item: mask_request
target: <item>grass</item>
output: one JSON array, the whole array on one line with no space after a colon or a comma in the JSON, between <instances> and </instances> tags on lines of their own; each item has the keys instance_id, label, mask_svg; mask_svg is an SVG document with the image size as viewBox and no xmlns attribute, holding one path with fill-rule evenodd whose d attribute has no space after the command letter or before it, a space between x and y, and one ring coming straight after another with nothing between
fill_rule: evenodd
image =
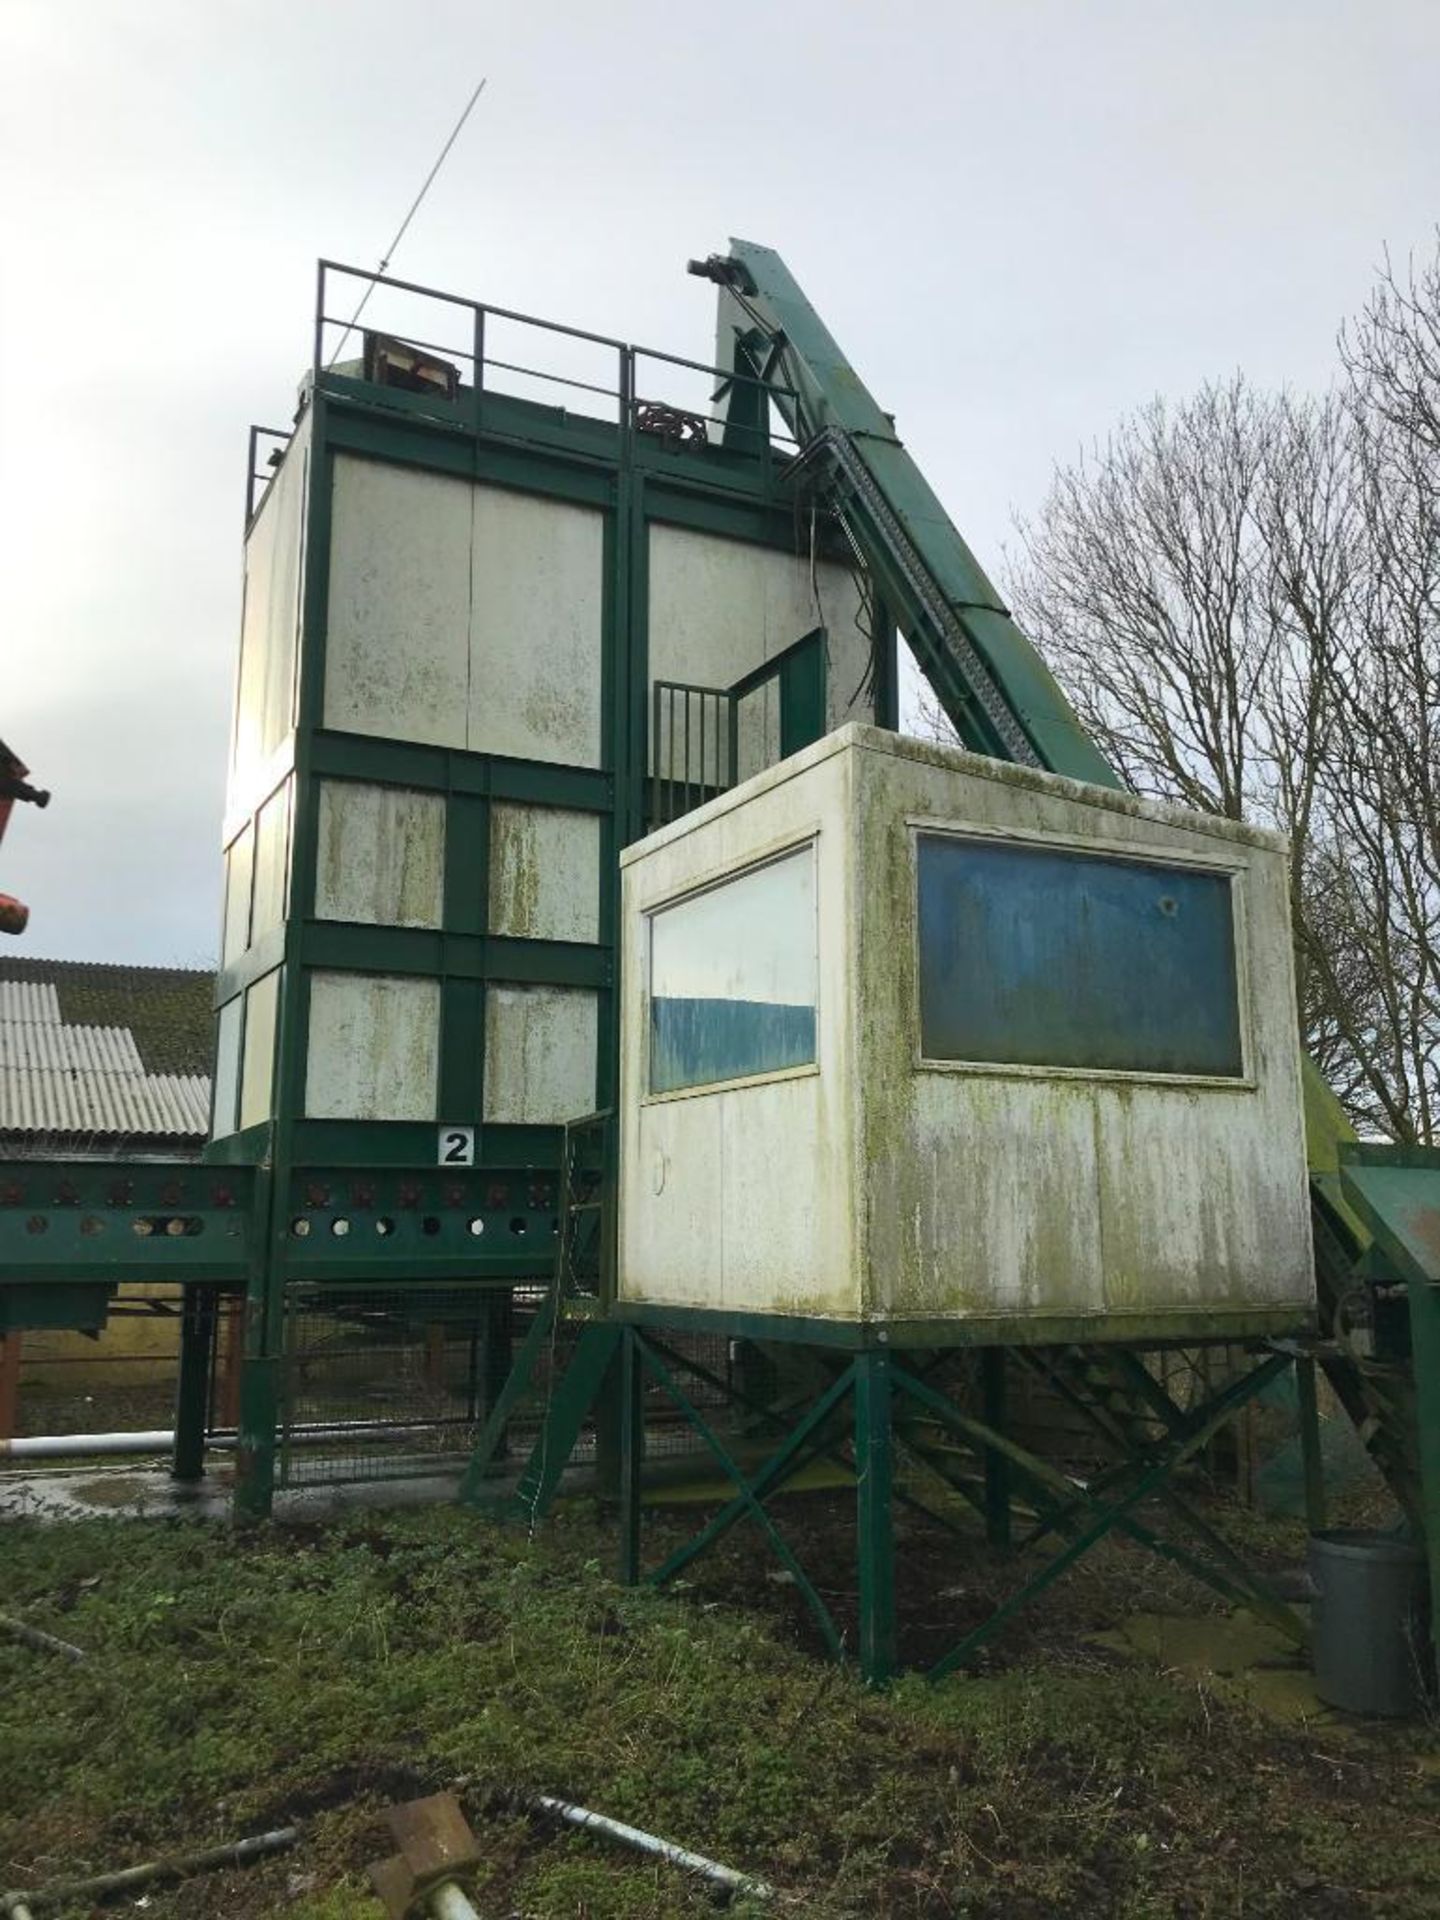
<instances>
[{"instance_id":1,"label":"grass","mask_svg":"<svg viewBox=\"0 0 1440 1920\"><path fill-rule=\"evenodd\" d=\"M764 1584L762 1555L737 1542L731 1568L759 1581L760 1611L732 1609L710 1583L678 1598L616 1588L605 1576L610 1540L588 1509L565 1512L533 1541L450 1509L236 1535L213 1524L137 1520L7 1525L0 1537L0 1608L91 1650L77 1666L0 1641L0 1883L30 1885L300 1820L302 1847L261 1865L152 1893L146 1916L379 1920L363 1865L389 1849L378 1813L391 1802L454 1786L485 1849L477 1896L482 1913L534 1920L632 1920L713 1912L708 1894L671 1870L525 1815L520 1799L538 1789L577 1799L771 1880L787 1892L781 1913L810 1916L1154 1917L1423 1915L1440 1910L1440 1786L1423 1729L1327 1734L1265 1721L1237 1695L1091 1646L1053 1589L1048 1612L984 1673L930 1689L912 1678L880 1697L798 1645L786 1590ZM1132 1601L1140 1556L1117 1548L1109 1589L1103 1563L1079 1589L1084 1630Z\"/></svg>"}]
</instances>

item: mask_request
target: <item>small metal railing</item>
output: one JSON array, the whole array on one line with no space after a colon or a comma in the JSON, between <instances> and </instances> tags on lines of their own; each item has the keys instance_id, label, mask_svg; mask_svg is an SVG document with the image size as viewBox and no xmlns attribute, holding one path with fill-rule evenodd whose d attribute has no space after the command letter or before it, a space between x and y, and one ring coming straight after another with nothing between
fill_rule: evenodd
<instances>
[{"instance_id":1,"label":"small metal railing","mask_svg":"<svg viewBox=\"0 0 1440 1920\"><path fill-rule=\"evenodd\" d=\"M793 390L775 381L708 364L322 258L318 263L311 375L317 386L326 375L342 371L339 359L353 335L378 332L404 346L455 363L468 372L454 401L435 400L436 407L470 416L478 425L485 396L513 391L498 375L612 401L614 420L625 433L646 433L674 441L680 418L702 425L719 388L730 385L754 387L762 398L766 427L754 429L754 451L767 460L772 447L782 448L787 459L800 445L777 417L770 401L799 400ZM704 410L677 404L674 394L661 391L662 370L705 376ZM415 303L430 303L460 317L459 337L449 340L427 337L446 328L410 325ZM349 316L331 309L353 305L337 291L346 282L358 287L368 303L363 329L357 325L358 297ZM394 322L384 322L368 308L371 294L387 296L402 309ZM515 333L533 346L524 357L512 357L495 335ZM613 370L602 377L583 377L575 360L599 355L599 372L613 359Z\"/></svg>"},{"instance_id":2,"label":"small metal railing","mask_svg":"<svg viewBox=\"0 0 1440 1920\"><path fill-rule=\"evenodd\" d=\"M734 691L659 680L654 683L652 697L650 825L663 825L737 784L739 703Z\"/></svg>"},{"instance_id":3,"label":"small metal railing","mask_svg":"<svg viewBox=\"0 0 1440 1920\"><path fill-rule=\"evenodd\" d=\"M651 709L649 827L665 825L819 737L825 728L826 629L817 627L724 689L658 679L653 683ZM741 770L742 716L751 712L745 705L773 692L779 695L769 714L759 713L756 726L746 717L746 770Z\"/></svg>"},{"instance_id":4,"label":"small metal railing","mask_svg":"<svg viewBox=\"0 0 1440 1920\"><path fill-rule=\"evenodd\" d=\"M245 521L247 529L263 501L276 474L292 435L293 429L278 429L252 425L249 430L246 490Z\"/></svg>"}]
</instances>

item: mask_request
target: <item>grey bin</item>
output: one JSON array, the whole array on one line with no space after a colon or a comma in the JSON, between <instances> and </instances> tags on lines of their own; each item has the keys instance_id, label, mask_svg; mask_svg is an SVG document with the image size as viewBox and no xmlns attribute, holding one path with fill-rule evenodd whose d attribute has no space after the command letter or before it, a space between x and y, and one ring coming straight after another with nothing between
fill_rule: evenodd
<instances>
[{"instance_id":1,"label":"grey bin","mask_svg":"<svg viewBox=\"0 0 1440 1920\"><path fill-rule=\"evenodd\" d=\"M1315 1590L1313 1652L1317 1692L1326 1703L1354 1713L1400 1717L1416 1714L1422 1702L1422 1660L1426 1642L1424 1622L1425 1575L1423 1554L1412 1542L1394 1534L1372 1529L1336 1529L1312 1534L1309 1545L1309 1569Z\"/></svg>"}]
</instances>

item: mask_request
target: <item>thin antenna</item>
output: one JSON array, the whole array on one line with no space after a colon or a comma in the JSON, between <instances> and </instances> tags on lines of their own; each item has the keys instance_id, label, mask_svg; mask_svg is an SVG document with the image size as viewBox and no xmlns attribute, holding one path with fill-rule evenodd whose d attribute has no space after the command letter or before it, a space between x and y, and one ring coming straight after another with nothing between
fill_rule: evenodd
<instances>
[{"instance_id":1,"label":"thin antenna","mask_svg":"<svg viewBox=\"0 0 1440 1920\"><path fill-rule=\"evenodd\" d=\"M448 156L488 81L488 75L480 80L440 152L390 244L380 260L376 272L379 277L385 274L407 230ZM354 330L377 283L373 278L368 283L353 315L342 334L326 370L333 368L346 341Z\"/></svg>"}]
</instances>

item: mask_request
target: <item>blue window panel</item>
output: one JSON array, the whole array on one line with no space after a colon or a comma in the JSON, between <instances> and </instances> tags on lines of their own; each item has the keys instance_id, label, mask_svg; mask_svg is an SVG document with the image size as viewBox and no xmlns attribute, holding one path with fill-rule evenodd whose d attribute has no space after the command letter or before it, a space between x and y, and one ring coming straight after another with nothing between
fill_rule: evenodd
<instances>
[{"instance_id":1,"label":"blue window panel","mask_svg":"<svg viewBox=\"0 0 1440 1920\"><path fill-rule=\"evenodd\" d=\"M918 839L918 943L922 1056L929 1060L1235 1078L1243 1074L1231 880L1227 874L1032 845L922 833Z\"/></svg>"},{"instance_id":2,"label":"blue window panel","mask_svg":"<svg viewBox=\"0 0 1440 1920\"><path fill-rule=\"evenodd\" d=\"M650 926L650 1091L657 1094L758 1076L812 1064L816 1059L817 960L814 852L807 846L652 914Z\"/></svg>"},{"instance_id":3,"label":"blue window panel","mask_svg":"<svg viewBox=\"0 0 1440 1920\"><path fill-rule=\"evenodd\" d=\"M652 1001L651 1052L651 1091L656 1093L775 1072L811 1063L816 1058L816 1024L814 1007L713 999L656 999Z\"/></svg>"}]
</instances>

